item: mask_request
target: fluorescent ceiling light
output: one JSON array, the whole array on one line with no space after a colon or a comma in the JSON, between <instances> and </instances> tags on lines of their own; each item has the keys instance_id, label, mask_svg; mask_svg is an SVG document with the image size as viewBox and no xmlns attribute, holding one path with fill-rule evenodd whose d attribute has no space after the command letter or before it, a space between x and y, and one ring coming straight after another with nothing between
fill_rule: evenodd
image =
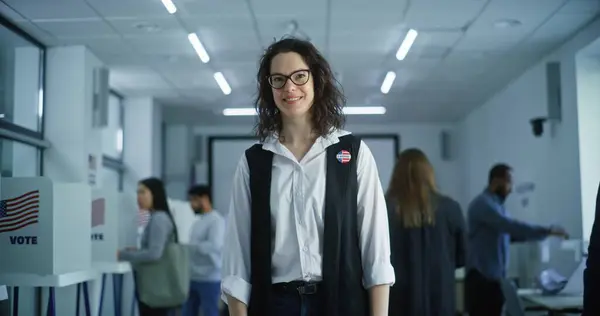
<instances>
[{"instance_id":1,"label":"fluorescent ceiling light","mask_svg":"<svg viewBox=\"0 0 600 316\"><path fill-rule=\"evenodd\" d=\"M228 116L252 116L257 115L257 112L255 108L227 108L223 110L223 115Z\"/></svg>"},{"instance_id":2,"label":"fluorescent ceiling light","mask_svg":"<svg viewBox=\"0 0 600 316\"><path fill-rule=\"evenodd\" d=\"M177 12L177 9L173 2L170 0L161 0L163 4L167 10L170 14L173 14Z\"/></svg>"},{"instance_id":3,"label":"fluorescent ceiling light","mask_svg":"<svg viewBox=\"0 0 600 316\"><path fill-rule=\"evenodd\" d=\"M387 94L390 90L395 80L396 76L395 72L391 71L389 71L386 75L381 86L381 91L383 94Z\"/></svg>"},{"instance_id":4,"label":"fluorescent ceiling light","mask_svg":"<svg viewBox=\"0 0 600 316\"><path fill-rule=\"evenodd\" d=\"M402 60L404 60L413 44L418 36L418 32L414 29L410 29L407 33L403 41L396 54L396 58L401 61Z\"/></svg>"},{"instance_id":5,"label":"fluorescent ceiling light","mask_svg":"<svg viewBox=\"0 0 600 316\"><path fill-rule=\"evenodd\" d=\"M232 90L225 78L221 72L215 72L213 76L222 91L225 95L229 95L232 91Z\"/></svg>"},{"instance_id":6,"label":"fluorescent ceiling light","mask_svg":"<svg viewBox=\"0 0 600 316\"><path fill-rule=\"evenodd\" d=\"M344 107L343 110L344 114L349 115L381 115L386 113L386 108L382 106L350 106L348 107ZM228 116L253 116L257 115L256 108L227 108L223 110L223 115Z\"/></svg>"},{"instance_id":7,"label":"fluorescent ceiling light","mask_svg":"<svg viewBox=\"0 0 600 316\"><path fill-rule=\"evenodd\" d=\"M208 63L210 59L210 58L204 47L200 41L196 33L191 33L188 35L188 39L195 50L200 59L203 63Z\"/></svg>"},{"instance_id":8,"label":"fluorescent ceiling light","mask_svg":"<svg viewBox=\"0 0 600 316\"><path fill-rule=\"evenodd\" d=\"M353 107L344 107L343 110L344 114L349 115L382 115L386 113L386 108L382 106L355 106Z\"/></svg>"}]
</instances>

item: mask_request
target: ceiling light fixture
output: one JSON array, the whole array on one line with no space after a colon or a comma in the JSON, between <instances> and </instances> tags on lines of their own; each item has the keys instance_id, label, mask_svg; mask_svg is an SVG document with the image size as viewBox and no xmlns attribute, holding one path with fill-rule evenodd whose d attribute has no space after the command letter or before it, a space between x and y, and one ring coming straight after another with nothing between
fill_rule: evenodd
<instances>
[{"instance_id":1,"label":"ceiling light fixture","mask_svg":"<svg viewBox=\"0 0 600 316\"><path fill-rule=\"evenodd\" d=\"M522 25L522 22L518 20L514 19L502 19L504 20L499 20L495 22L494 21L494 26L497 28L503 29L517 27Z\"/></svg>"},{"instance_id":2,"label":"ceiling light fixture","mask_svg":"<svg viewBox=\"0 0 600 316\"><path fill-rule=\"evenodd\" d=\"M222 111L224 116L253 116L257 115L257 112L255 108L227 108Z\"/></svg>"},{"instance_id":3,"label":"ceiling light fixture","mask_svg":"<svg viewBox=\"0 0 600 316\"><path fill-rule=\"evenodd\" d=\"M382 115L386 113L386 108L382 106L352 106L350 107L344 107L343 110L344 114L349 115Z\"/></svg>"},{"instance_id":4,"label":"ceiling light fixture","mask_svg":"<svg viewBox=\"0 0 600 316\"><path fill-rule=\"evenodd\" d=\"M393 71L389 71L386 75L381 86L381 91L383 94L387 94L390 90L394 82L396 77L396 73Z\"/></svg>"},{"instance_id":5,"label":"ceiling light fixture","mask_svg":"<svg viewBox=\"0 0 600 316\"><path fill-rule=\"evenodd\" d=\"M208 63L210 59L209 55L200 41L196 33L191 33L188 35L188 39L196 52L200 59L203 63Z\"/></svg>"},{"instance_id":6,"label":"ceiling light fixture","mask_svg":"<svg viewBox=\"0 0 600 316\"><path fill-rule=\"evenodd\" d=\"M344 115L382 115L386 113L386 108L382 106L348 106L343 108ZM257 115L256 108L227 108L222 111L224 116L253 116Z\"/></svg>"},{"instance_id":7,"label":"ceiling light fixture","mask_svg":"<svg viewBox=\"0 0 600 316\"><path fill-rule=\"evenodd\" d=\"M224 76L221 72L215 72L213 76L222 91L225 95L229 95L232 91L231 87L229 85Z\"/></svg>"},{"instance_id":8,"label":"ceiling light fixture","mask_svg":"<svg viewBox=\"0 0 600 316\"><path fill-rule=\"evenodd\" d=\"M173 14L177 12L177 9L174 3L170 0L161 0L161 1L167 10L170 14Z\"/></svg>"},{"instance_id":9,"label":"ceiling light fixture","mask_svg":"<svg viewBox=\"0 0 600 316\"><path fill-rule=\"evenodd\" d=\"M417 31L413 29L410 29L407 33L403 41L396 54L396 58L401 61L405 59L408 53L415 41L418 35Z\"/></svg>"},{"instance_id":10,"label":"ceiling light fixture","mask_svg":"<svg viewBox=\"0 0 600 316\"><path fill-rule=\"evenodd\" d=\"M134 27L140 30L146 31L146 32L150 33L154 33L160 31L161 29L158 25L144 22L142 22L134 24Z\"/></svg>"}]
</instances>

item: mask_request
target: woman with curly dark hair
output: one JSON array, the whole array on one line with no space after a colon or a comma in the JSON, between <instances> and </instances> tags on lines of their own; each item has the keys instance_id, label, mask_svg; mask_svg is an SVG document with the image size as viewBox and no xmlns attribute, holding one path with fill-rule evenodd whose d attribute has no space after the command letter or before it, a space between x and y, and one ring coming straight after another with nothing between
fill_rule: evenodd
<instances>
[{"instance_id":1,"label":"woman with curly dark hair","mask_svg":"<svg viewBox=\"0 0 600 316\"><path fill-rule=\"evenodd\" d=\"M389 288L395 281L391 263L386 203L373 156L368 147L358 138L343 130L345 97L337 87L330 65L310 42L289 37L272 44L262 56L257 77L258 93L255 104L260 117L256 129L260 142L248 149L240 161L234 176L227 234L223 256L223 276L222 287L231 316L387 316Z\"/></svg>"}]
</instances>

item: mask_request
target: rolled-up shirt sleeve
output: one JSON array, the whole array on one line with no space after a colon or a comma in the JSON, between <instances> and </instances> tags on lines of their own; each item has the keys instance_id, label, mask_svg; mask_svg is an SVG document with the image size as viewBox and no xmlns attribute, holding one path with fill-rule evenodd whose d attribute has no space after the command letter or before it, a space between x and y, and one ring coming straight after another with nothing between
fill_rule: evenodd
<instances>
[{"instance_id":1,"label":"rolled-up shirt sleeve","mask_svg":"<svg viewBox=\"0 0 600 316\"><path fill-rule=\"evenodd\" d=\"M222 287L222 298L227 304L226 294L248 305L251 290L250 277L250 210L251 200L249 184L249 170L247 161L245 156L242 156L235 172L232 184L232 191L227 224L226 236L223 250Z\"/></svg>"},{"instance_id":2,"label":"rolled-up shirt sleeve","mask_svg":"<svg viewBox=\"0 0 600 316\"><path fill-rule=\"evenodd\" d=\"M367 145L362 141L358 156L357 176L358 186L358 227L364 277L363 282L366 289L378 285L393 285L395 282L395 276L393 267L391 261L390 240L387 207L376 164L371 152Z\"/></svg>"}]
</instances>

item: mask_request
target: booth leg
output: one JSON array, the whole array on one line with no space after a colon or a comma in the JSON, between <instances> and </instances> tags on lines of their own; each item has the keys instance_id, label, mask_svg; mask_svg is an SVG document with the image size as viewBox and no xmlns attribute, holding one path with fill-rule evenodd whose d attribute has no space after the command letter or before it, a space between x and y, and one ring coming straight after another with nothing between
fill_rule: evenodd
<instances>
[{"instance_id":1,"label":"booth leg","mask_svg":"<svg viewBox=\"0 0 600 316\"><path fill-rule=\"evenodd\" d=\"M55 305L55 289L52 287L50 287L49 290L49 295L46 314L48 316L56 316Z\"/></svg>"},{"instance_id":2,"label":"booth leg","mask_svg":"<svg viewBox=\"0 0 600 316\"><path fill-rule=\"evenodd\" d=\"M80 307L81 289L81 285L80 283L76 285L76 316L79 316L80 314Z\"/></svg>"},{"instance_id":3,"label":"booth leg","mask_svg":"<svg viewBox=\"0 0 600 316\"><path fill-rule=\"evenodd\" d=\"M138 301L138 297L136 281L136 276L134 271L133 276L133 285L134 293L132 301L131 310L131 316L135 316L136 306Z\"/></svg>"},{"instance_id":4,"label":"booth leg","mask_svg":"<svg viewBox=\"0 0 600 316\"><path fill-rule=\"evenodd\" d=\"M98 316L102 316L103 306L104 295L105 289L106 274L102 274L101 286L100 295L99 305L98 312Z\"/></svg>"},{"instance_id":5,"label":"booth leg","mask_svg":"<svg viewBox=\"0 0 600 316\"><path fill-rule=\"evenodd\" d=\"M12 315L14 316L18 316L19 312L19 287L13 287L12 308Z\"/></svg>"},{"instance_id":6,"label":"booth leg","mask_svg":"<svg viewBox=\"0 0 600 316\"><path fill-rule=\"evenodd\" d=\"M82 286L83 286L84 299L85 309L85 315L88 316L92 316L90 303L88 287L88 282L84 282Z\"/></svg>"},{"instance_id":7,"label":"booth leg","mask_svg":"<svg viewBox=\"0 0 600 316\"><path fill-rule=\"evenodd\" d=\"M135 316L136 307L137 301L137 294L134 290L134 295L132 299L131 310L131 316Z\"/></svg>"},{"instance_id":8,"label":"booth leg","mask_svg":"<svg viewBox=\"0 0 600 316\"><path fill-rule=\"evenodd\" d=\"M121 316L122 314L122 297L123 279L123 275L119 274L113 274L113 293L114 311L114 315L117 316Z\"/></svg>"}]
</instances>

